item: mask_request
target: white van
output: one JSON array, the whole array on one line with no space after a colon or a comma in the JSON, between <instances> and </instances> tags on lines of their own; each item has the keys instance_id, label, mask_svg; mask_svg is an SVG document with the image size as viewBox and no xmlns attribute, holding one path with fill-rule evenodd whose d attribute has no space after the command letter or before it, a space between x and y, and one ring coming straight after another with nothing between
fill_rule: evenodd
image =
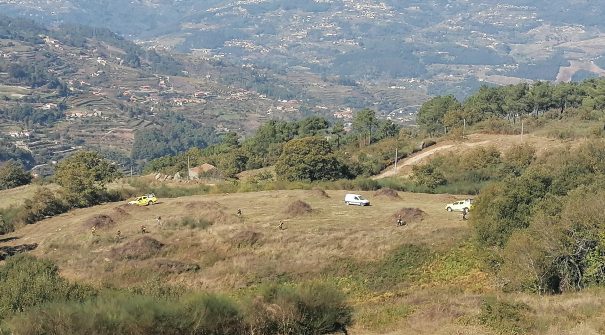
<instances>
[{"instance_id":1,"label":"white van","mask_svg":"<svg viewBox=\"0 0 605 335\"><path fill-rule=\"evenodd\" d=\"M369 206L370 204L369 200L368 200L357 194L346 194L344 200L345 204L350 205Z\"/></svg>"}]
</instances>

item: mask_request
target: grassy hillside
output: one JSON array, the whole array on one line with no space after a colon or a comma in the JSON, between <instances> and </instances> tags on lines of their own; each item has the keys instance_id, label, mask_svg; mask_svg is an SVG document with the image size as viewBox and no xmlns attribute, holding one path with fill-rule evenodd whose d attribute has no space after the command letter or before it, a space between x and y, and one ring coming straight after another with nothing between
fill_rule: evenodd
<instances>
[{"instance_id":1,"label":"grassy hillside","mask_svg":"<svg viewBox=\"0 0 605 335\"><path fill-rule=\"evenodd\" d=\"M355 312L355 325L351 332L357 334L431 334L596 333L600 328L599 316L605 309L605 301L592 291L548 297L502 293L497 280L481 269L481 257L469 241L470 228L459 214L445 212L444 204L462 196L400 193L395 197L361 192L373 202L371 207L345 206L342 200L346 191L306 191L302 190L194 196L160 200L159 204L147 207L136 207L115 203L77 210L22 228L3 238L0 248L37 243L38 247L30 253L56 262L65 278L97 287L130 287L156 281L201 290L222 292L235 296L249 293L268 283L294 284L312 281L334 284L345 293ZM396 213L403 208L418 209L403 211L407 226L395 226ZM307 214L302 206L287 209L298 200L306 202L313 209ZM145 225L149 232L141 243L140 225ZM92 236L90 226L97 223L96 236ZM117 229L122 232L121 240L116 238ZM155 222L159 215L163 228ZM239 207L243 216L235 215ZM278 228L280 221L284 222L283 229Z\"/></svg>"},{"instance_id":2,"label":"grassy hillside","mask_svg":"<svg viewBox=\"0 0 605 335\"><path fill-rule=\"evenodd\" d=\"M31 184L10 189L1 191L1 195L2 200L0 204L0 209L7 208L14 206L19 206L23 204L26 199L31 198L40 187L39 185ZM58 189L58 185L46 185L46 187L54 190Z\"/></svg>"},{"instance_id":3,"label":"grassy hillside","mask_svg":"<svg viewBox=\"0 0 605 335\"><path fill-rule=\"evenodd\" d=\"M411 155L408 157L399 161L396 170L394 165L389 166L380 174L372 178L377 179L396 176L401 177L409 176L412 172L412 167L427 162L439 155L458 154L479 147L494 147L503 152L517 145L524 144L530 145L536 149L537 155L541 155L554 148L562 147L571 143L555 136L547 137L559 129L553 126L550 130L546 129L541 129L531 134L526 134L522 137L518 135L488 134L482 133L474 133L469 135L464 138L445 138L436 145ZM577 127L578 132L583 128Z\"/></svg>"}]
</instances>

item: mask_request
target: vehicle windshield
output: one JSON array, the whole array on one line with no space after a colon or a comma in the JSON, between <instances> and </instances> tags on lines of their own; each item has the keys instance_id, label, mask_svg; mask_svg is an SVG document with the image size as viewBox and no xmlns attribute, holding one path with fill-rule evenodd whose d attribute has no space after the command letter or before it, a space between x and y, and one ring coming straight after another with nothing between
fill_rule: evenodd
<instances>
[{"instance_id":1,"label":"vehicle windshield","mask_svg":"<svg viewBox=\"0 0 605 335\"><path fill-rule=\"evenodd\" d=\"M366 200L364 197L360 196L358 196L357 199L360 200Z\"/></svg>"}]
</instances>

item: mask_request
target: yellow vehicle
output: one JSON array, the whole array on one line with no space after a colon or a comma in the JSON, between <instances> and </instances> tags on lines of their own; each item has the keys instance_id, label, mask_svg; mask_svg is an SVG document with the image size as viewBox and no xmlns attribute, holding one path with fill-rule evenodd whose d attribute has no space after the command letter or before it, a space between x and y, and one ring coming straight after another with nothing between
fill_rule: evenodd
<instances>
[{"instance_id":1,"label":"yellow vehicle","mask_svg":"<svg viewBox=\"0 0 605 335\"><path fill-rule=\"evenodd\" d=\"M138 197L133 200L128 202L129 205L135 205L144 206L156 204L158 200L154 194L152 193L153 194L148 194L141 196Z\"/></svg>"}]
</instances>

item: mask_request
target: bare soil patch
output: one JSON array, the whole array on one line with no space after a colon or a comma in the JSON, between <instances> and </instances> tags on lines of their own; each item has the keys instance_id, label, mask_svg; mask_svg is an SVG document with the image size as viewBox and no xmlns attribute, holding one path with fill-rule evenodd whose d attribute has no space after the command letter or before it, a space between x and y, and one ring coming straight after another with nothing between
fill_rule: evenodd
<instances>
[{"instance_id":1,"label":"bare soil patch","mask_svg":"<svg viewBox=\"0 0 605 335\"><path fill-rule=\"evenodd\" d=\"M319 188L315 188L310 191L311 196L319 198L330 198L330 197L326 192L325 190Z\"/></svg>"},{"instance_id":2,"label":"bare soil patch","mask_svg":"<svg viewBox=\"0 0 605 335\"><path fill-rule=\"evenodd\" d=\"M118 206L113 208L113 212L112 217L113 217L118 221L121 219L125 219L130 217L131 216L126 209L125 210L123 206Z\"/></svg>"},{"instance_id":3,"label":"bare soil patch","mask_svg":"<svg viewBox=\"0 0 605 335\"><path fill-rule=\"evenodd\" d=\"M286 214L290 216L300 216L304 215L309 214L313 211L312 207L307 203L303 201L299 200L297 200L292 203L286 208L285 213Z\"/></svg>"},{"instance_id":4,"label":"bare soil patch","mask_svg":"<svg viewBox=\"0 0 605 335\"><path fill-rule=\"evenodd\" d=\"M99 214L92 217L85 221L85 227L90 228L94 227L97 229L101 229L111 227L115 225L116 223L113 218L107 215L103 214Z\"/></svg>"},{"instance_id":5,"label":"bare soil patch","mask_svg":"<svg viewBox=\"0 0 605 335\"><path fill-rule=\"evenodd\" d=\"M390 221L396 221L400 216L406 223L422 221L428 214L418 208L401 208L390 216Z\"/></svg>"},{"instance_id":6,"label":"bare soil patch","mask_svg":"<svg viewBox=\"0 0 605 335\"><path fill-rule=\"evenodd\" d=\"M400 197L397 191L394 190L389 188L382 188L374 193L374 196L377 197L382 197L390 199L400 199Z\"/></svg>"},{"instance_id":7,"label":"bare soil patch","mask_svg":"<svg viewBox=\"0 0 605 335\"><path fill-rule=\"evenodd\" d=\"M118 247L112 249L111 253L114 258L123 259L132 259L141 260L149 258L155 256L163 249L165 245L159 241L147 236L141 236Z\"/></svg>"}]
</instances>

